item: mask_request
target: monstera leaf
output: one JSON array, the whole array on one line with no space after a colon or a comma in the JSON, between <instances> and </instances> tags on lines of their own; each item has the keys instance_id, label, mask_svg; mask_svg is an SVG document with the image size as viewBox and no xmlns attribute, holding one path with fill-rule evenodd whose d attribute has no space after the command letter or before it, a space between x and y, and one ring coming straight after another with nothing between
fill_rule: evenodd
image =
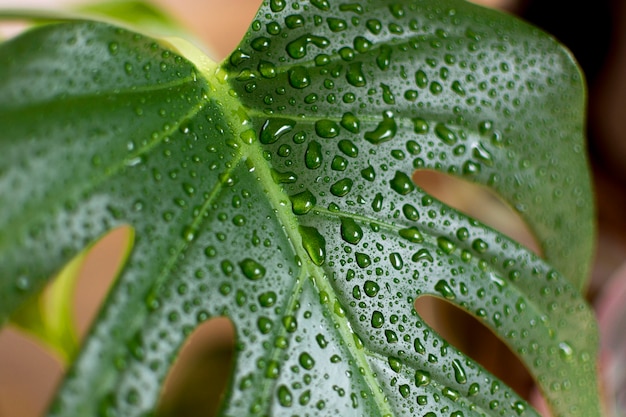
<instances>
[{"instance_id":1,"label":"monstera leaf","mask_svg":"<svg viewBox=\"0 0 626 417\"><path fill-rule=\"evenodd\" d=\"M432 331L413 308L416 297L438 296L478 317L518 353L539 384L555 416L599 416L595 371L596 331L593 316L580 294L590 263L593 212L583 144L584 89L581 76L570 55L548 36L513 18L460 1L428 0L402 1L273 0L263 5L241 45L219 66L181 40L156 40L102 23L75 21L38 27L0 46L0 313L5 321L71 259L113 228L129 224L136 236L128 260L50 410L50 416L142 416L151 414L168 370L184 340L199 324L214 316L228 316L236 328L236 358L221 416L409 416L538 415L520 397ZM411 181L412 172L421 169L436 170L492 187L525 218L541 245L545 259L538 258L515 242L435 200Z\"/></svg>"}]
</instances>

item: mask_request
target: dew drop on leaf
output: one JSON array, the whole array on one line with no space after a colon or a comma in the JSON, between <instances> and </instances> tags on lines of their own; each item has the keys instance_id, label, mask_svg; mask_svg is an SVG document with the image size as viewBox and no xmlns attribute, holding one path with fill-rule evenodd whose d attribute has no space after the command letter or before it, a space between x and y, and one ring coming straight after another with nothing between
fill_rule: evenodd
<instances>
[{"instance_id":1,"label":"dew drop on leaf","mask_svg":"<svg viewBox=\"0 0 626 417\"><path fill-rule=\"evenodd\" d=\"M294 214L298 215L302 215L307 213L315 206L316 202L316 197L308 190L306 190L297 194L290 196L290 198L292 205L292 210Z\"/></svg>"},{"instance_id":2,"label":"dew drop on leaf","mask_svg":"<svg viewBox=\"0 0 626 417\"><path fill-rule=\"evenodd\" d=\"M273 119L268 119L262 126L260 134L259 139L262 144L271 144L275 142L283 135L288 132L292 130L296 123L293 120L281 118L275 118Z\"/></svg>"},{"instance_id":3,"label":"dew drop on leaf","mask_svg":"<svg viewBox=\"0 0 626 417\"><path fill-rule=\"evenodd\" d=\"M315 126L315 130L317 135L323 138L333 138L339 135L340 128L338 124L331 120L324 119L316 121Z\"/></svg>"},{"instance_id":4,"label":"dew drop on leaf","mask_svg":"<svg viewBox=\"0 0 626 417\"><path fill-rule=\"evenodd\" d=\"M366 132L364 136L366 140L373 144L379 144L390 140L394 138L397 132L397 125L392 112L390 111L384 111L383 114L383 119L377 126L373 131Z\"/></svg>"},{"instance_id":5,"label":"dew drop on leaf","mask_svg":"<svg viewBox=\"0 0 626 417\"><path fill-rule=\"evenodd\" d=\"M326 243L325 239L316 228L307 226L299 226L298 228L302 238L302 245L312 261L315 265L320 266L325 263L326 249Z\"/></svg>"},{"instance_id":6,"label":"dew drop on leaf","mask_svg":"<svg viewBox=\"0 0 626 417\"><path fill-rule=\"evenodd\" d=\"M305 352L299 355L299 362L302 367L307 370L311 370L314 366L315 362L313 358L309 353Z\"/></svg>"},{"instance_id":7,"label":"dew drop on leaf","mask_svg":"<svg viewBox=\"0 0 626 417\"><path fill-rule=\"evenodd\" d=\"M342 197L348 194L352 188L353 182L351 178L345 178L338 181L331 186L330 190L332 194L338 197Z\"/></svg>"},{"instance_id":8,"label":"dew drop on leaf","mask_svg":"<svg viewBox=\"0 0 626 417\"><path fill-rule=\"evenodd\" d=\"M406 228L402 229L399 231L399 235L403 238L413 243L420 243L424 240L422 235L420 231L415 227L410 227L412 228Z\"/></svg>"},{"instance_id":9,"label":"dew drop on leaf","mask_svg":"<svg viewBox=\"0 0 626 417\"><path fill-rule=\"evenodd\" d=\"M360 62L350 63L348 70L346 74L346 78L348 83L356 87L362 87L366 85L366 80L362 70L362 63Z\"/></svg>"},{"instance_id":10,"label":"dew drop on leaf","mask_svg":"<svg viewBox=\"0 0 626 417\"><path fill-rule=\"evenodd\" d=\"M340 228L342 239L347 242L354 245L358 244L363 236L363 232L361 227L356 223L354 219L347 217L342 217L341 220L341 228Z\"/></svg>"},{"instance_id":11,"label":"dew drop on leaf","mask_svg":"<svg viewBox=\"0 0 626 417\"><path fill-rule=\"evenodd\" d=\"M321 144L315 141L308 142L307 148L305 152L305 164L307 168L311 169L315 169L320 167L323 159L322 152Z\"/></svg>"},{"instance_id":12,"label":"dew drop on leaf","mask_svg":"<svg viewBox=\"0 0 626 417\"><path fill-rule=\"evenodd\" d=\"M266 271L265 267L254 260L249 258L246 258L239 263L241 270L245 277L249 279L254 281L259 280L265 276Z\"/></svg>"},{"instance_id":13,"label":"dew drop on leaf","mask_svg":"<svg viewBox=\"0 0 626 417\"><path fill-rule=\"evenodd\" d=\"M301 89L305 88L309 86L311 82L311 78L306 68L302 66L295 66L288 71L288 79L291 86L297 89Z\"/></svg>"},{"instance_id":14,"label":"dew drop on leaf","mask_svg":"<svg viewBox=\"0 0 626 417\"><path fill-rule=\"evenodd\" d=\"M384 325L385 319L383 313L377 310L372 313L371 319L370 321L373 328L380 328Z\"/></svg>"},{"instance_id":15,"label":"dew drop on leaf","mask_svg":"<svg viewBox=\"0 0 626 417\"><path fill-rule=\"evenodd\" d=\"M453 145L458 141L456 134L449 128L442 123L438 123L435 128L435 133L438 138L443 142L448 145Z\"/></svg>"},{"instance_id":16,"label":"dew drop on leaf","mask_svg":"<svg viewBox=\"0 0 626 417\"><path fill-rule=\"evenodd\" d=\"M449 300L453 300L457 297L456 296L454 292L446 280L439 280L435 285L435 290L440 293L443 297Z\"/></svg>"},{"instance_id":17,"label":"dew drop on leaf","mask_svg":"<svg viewBox=\"0 0 626 417\"><path fill-rule=\"evenodd\" d=\"M340 123L345 129L353 133L359 133L360 127L360 122L358 118L354 114L350 112L343 113L343 115Z\"/></svg>"},{"instance_id":18,"label":"dew drop on leaf","mask_svg":"<svg viewBox=\"0 0 626 417\"><path fill-rule=\"evenodd\" d=\"M409 176L404 173L400 171L396 171L394 178L390 181L390 185L393 190L399 194L406 195L413 191L415 187Z\"/></svg>"},{"instance_id":19,"label":"dew drop on leaf","mask_svg":"<svg viewBox=\"0 0 626 417\"><path fill-rule=\"evenodd\" d=\"M421 370L417 370L415 373L415 385L418 387L426 386L429 384L431 380L430 373L426 371Z\"/></svg>"}]
</instances>

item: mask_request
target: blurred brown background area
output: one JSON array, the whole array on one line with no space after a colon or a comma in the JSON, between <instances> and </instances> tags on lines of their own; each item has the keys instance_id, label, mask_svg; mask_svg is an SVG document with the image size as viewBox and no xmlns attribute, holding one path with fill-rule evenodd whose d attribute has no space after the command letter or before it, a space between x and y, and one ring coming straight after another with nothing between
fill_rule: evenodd
<instances>
[{"instance_id":1,"label":"blurred brown background area","mask_svg":"<svg viewBox=\"0 0 626 417\"><path fill-rule=\"evenodd\" d=\"M570 48L579 61L588 79L589 91L589 145L595 182L599 231L597 253L589 297L592 302L626 258L626 114L626 2L619 0L599 0L592 5L552 0L474 0L480 4L500 8L519 15L551 33ZM170 378L162 401L161 416L212 416L224 385L232 356L233 328L226 319L215 319L202 326L185 346L183 354ZM56 359L28 338L9 327L0 331L0 417L37 417L44 412L63 373L63 368ZM216 61L226 56L238 44L262 0L154 0L169 12L210 48ZM489 360L483 357L483 364L496 373L504 374L506 382L516 384L519 391L529 390L532 383L522 367L502 344L478 324L472 323L469 328L478 329L465 337L459 330L466 327L469 316L427 299L419 308L434 327L449 330L447 336L471 352L476 340L492 339L487 347L481 346L482 352L487 351ZM473 216L502 219L496 227L533 248L533 240L522 224L491 196L440 176L425 173L416 178L416 182L442 200ZM98 245L83 268L75 303L75 310L81 334L85 333L108 288L120 255L122 230L117 235L108 237ZM0 0L0 8L15 7L57 7L61 4L76 3L80 0ZM194 391L183 388L192 385L202 388Z\"/></svg>"}]
</instances>

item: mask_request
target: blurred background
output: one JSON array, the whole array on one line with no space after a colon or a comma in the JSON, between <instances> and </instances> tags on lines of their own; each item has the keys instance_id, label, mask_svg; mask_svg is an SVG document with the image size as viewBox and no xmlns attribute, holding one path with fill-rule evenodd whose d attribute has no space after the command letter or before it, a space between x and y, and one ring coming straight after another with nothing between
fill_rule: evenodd
<instances>
[{"instance_id":1,"label":"blurred background","mask_svg":"<svg viewBox=\"0 0 626 417\"><path fill-rule=\"evenodd\" d=\"M587 77L589 97L588 114L588 145L596 192L598 231L596 257L588 298L597 310L602 332L602 349L601 368L604 375L608 414L626 416L626 265L626 180L626 2L622 0L598 0L590 4L552 0L475 0L476 3L513 13L553 34L573 52ZM208 417L215 414L231 365L234 330L227 319L213 319L202 325L189 340L169 377L161 399L158 416ZM27 336L9 326L0 331L0 417L36 417L43 414L64 372L61 362ZM428 298L419 300L417 307L426 320L451 342L484 365L523 395L541 406L531 380L524 368L501 342L471 316L437 300ZM195 37L197 42L216 60L223 58L238 45L262 0L154 0L155 4L166 11ZM523 223L510 209L485 190L445 176L424 172L413 178L417 183L441 200L491 225L536 251L537 245ZM110 284L121 256L121 240L127 231L117 230L99 243L83 266L74 304L80 336L85 334ZM0 0L0 8L59 8L86 3L78 0ZM12 23L0 26L0 40L20 31L21 25ZM476 347L475 340L480 340L480 352Z\"/></svg>"}]
</instances>

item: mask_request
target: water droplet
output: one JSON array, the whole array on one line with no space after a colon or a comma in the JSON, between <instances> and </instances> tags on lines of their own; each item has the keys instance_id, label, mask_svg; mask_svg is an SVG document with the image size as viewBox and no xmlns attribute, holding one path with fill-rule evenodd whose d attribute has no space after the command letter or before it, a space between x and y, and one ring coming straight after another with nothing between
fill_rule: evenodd
<instances>
[{"instance_id":1,"label":"water droplet","mask_svg":"<svg viewBox=\"0 0 626 417\"><path fill-rule=\"evenodd\" d=\"M485 149L483 144L482 143L478 143L478 144L474 146L472 153L473 156L478 159L482 162L489 166L493 166L493 157L491 153L486 149Z\"/></svg>"},{"instance_id":2,"label":"water droplet","mask_svg":"<svg viewBox=\"0 0 626 417\"><path fill-rule=\"evenodd\" d=\"M270 333L273 327L273 322L268 318L263 316L258 318L257 323L257 327L262 334L266 334Z\"/></svg>"},{"instance_id":3,"label":"water droplet","mask_svg":"<svg viewBox=\"0 0 626 417\"><path fill-rule=\"evenodd\" d=\"M358 148L351 141L343 139L345 140L339 140L338 146L339 150L348 156L354 158L358 156ZM343 122L342 120L342 124L343 126ZM357 124L357 128L358 130L358 126Z\"/></svg>"},{"instance_id":4,"label":"water droplet","mask_svg":"<svg viewBox=\"0 0 626 417\"><path fill-rule=\"evenodd\" d=\"M108 50L111 55L117 55L117 54L119 51L119 43L117 42L110 42L108 45Z\"/></svg>"},{"instance_id":5,"label":"water droplet","mask_svg":"<svg viewBox=\"0 0 626 417\"><path fill-rule=\"evenodd\" d=\"M362 14L363 12L363 7L358 3L345 3L339 5L339 10L342 11L349 11L358 14Z\"/></svg>"},{"instance_id":6,"label":"water droplet","mask_svg":"<svg viewBox=\"0 0 626 417\"><path fill-rule=\"evenodd\" d=\"M394 331L390 330L385 330L385 336L388 344L389 343L397 343L398 341L398 337L396 333Z\"/></svg>"},{"instance_id":7,"label":"water droplet","mask_svg":"<svg viewBox=\"0 0 626 417\"><path fill-rule=\"evenodd\" d=\"M376 175L373 167L371 165L366 168L362 170L361 171L361 176L366 180L371 182L375 180Z\"/></svg>"},{"instance_id":8,"label":"water droplet","mask_svg":"<svg viewBox=\"0 0 626 417\"><path fill-rule=\"evenodd\" d=\"M388 85L381 83L382 92L383 100L385 103L390 105L395 104L395 98Z\"/></svg>"},{"instance_id":9,"label":"water droplet","mask_svg":"<svg viewBox=\"0 0 626 417\"><path fill-rule=\"evenodd\" d=\"M257 37L250 42L250 46L256 51L261 52L267 51L270 47L271 41L269 38L265 37Z\"/></svg>"},{"instance_id":10,"label":"water droplet","mask_svg":"<svg viewBox=\"0 0 626 417\"><path fill-rule=\"evenodd\" d=\"M393 190L402 195L406 195L413 191L415 187L409 176L403 172L399 171L396 171L394 178L390 181L390 185Z\"/></svg>"},{"instance_id":11,"label":"water droplet","mask_svg":"<svg viewBox=\"0 0 626 417\"><path fill-rule=\"evenodd\" d=\"M302 215L308 213L315 205L317 201L315 197L309 190L306 190L297 194L290 196L290 198L292 205L292 210L294 214L298 215Z\"/></svg>"},{"instance_id":12,"label":"water droplet","mask_svg":"<svg viewBox=\"0 0 626 417\"><path fill-rule=\"evenodd\" d=\"M326 248L326 243L325 239L315 227L299 226L298 229L302 237L302 245L312 261L315 265L320 266L325 262Z\"/></svg>"},{"instance_id":13,"label":"water droplet","mask_svg":"<svg viewBox=\"0 0 626 417\"><path fill-rule=\"evenodd\" d=\"M452 84L451 87L453 91L457 94L461 96L465 96L467 94L466 93L461 83L460 82L455 80Z\"/></svg>"},{"instance_id":14,"label":"water droplet","mask_svg":"<svg viewBox=\"0 0 626 417\"><path fill-rule=\"evenodd\" d=\"M343 114L340 124L345 128L345 129L353 133L359 133L360 127L360 122L358 118L351 112L347 112Z\"/></svg>"},{"instance_id":15,"label":"water droplet","mask_svg":"<svg viewBox=\"0 0 626 417\"><path fill-rule=\"evenodd\" d=\"M347 217L341 217L341 227L340 229L343 240L349 243L354 245L358 244L363 236L363 231L361 227L356 223L354 219Z\"/></svg>"},{"instance_id":16,"label":"water droplet","mask_svg":"<svg viewBox=\"0 0 626 417\"><path fill-rule=\"evenodd\" d=\"M384 111L383 114L383 119L378 125L375 130L371 131L365 133L365 139L371 143L376 145L390 140L394 138L397 132L397 125L394 118L392 111Z\"/></svg>"},{"instance_id":17,"label":"water droplet","mask_svg":"<svg viewBox=\"0 0 626 417\"><path fill-rule=\"evenodd\" d=\"M380 212L382 210L383 202L383 197L382 193L377 193L374 198L371 205L372 209L376 212Z\"/></svg>"},{"instance_id":18,"label":"water droplet","mask_svg":"<svg viewBox=\"0 0 626 417\"><path fill-rule=\"evenodd\" d=\"M315 363L314 359L313 359L309 353L305 352L299 355L299 362L302 367L307 370L311 370L314 367Z\"/></svg>"},{"instance_id":19,"label":"water droplet","mask_svg":"<svg viewBox=\"0 0 626 417\"><path fill-rule=\"evenodd\" d=\"M320 167L323 159L322 155L322 151L321 144L315 141L308 142L306 153L305 151L305 165L310 169L315 169Z\"/></svg>"},{"instance_id":20,"label":"water droplet","mask_svg":"<svg viewBox=\"0 0 626 417\"><path fill-rule=\"evenodd\" d=\"M404 204L402 208L403 213L404 215L408 220L415 221L419 220L419 213L415 207L409 204Z\"/></svg>"},{"instance_id":21,"label":"water droplet","mask_svg":"<svg viewBox=\"0 0 626 417\"><path fill-rule=\"evenodd\" d=\"M391 60L391 54L392 50L390 46L384 44L379 47L379 53L376 59L377 66L383 71L387 70L389 68Z\"/></svg>"},{"instance_id":22,"label":"water droplet","mask_svg":"<svg viewBox=\"0 0 626 417\"><path fill-rule=\"evenodd\" d=\"M393 268L399 271L402 270L403 266L404 265L403 260L400 254L396 252L394 252L389 255L389 259L391 264Z\"/></svg>"},{"instance_id":23,"label":"water droplet","mask_svg":"<svg viewBox=\"0 0 626 417\"><path fill-rule=\"evenodd\" d=\"M304 20L303 16L299 15L290 15L286 17L285 18L285 25L290 29L295 29L295 28L304 26L305 21Z\"/></svg>"},{"instance_id":24,"label":"water droplet","mask_svg":"<svg viewBox=\"0 0 626 417\"><path fill-rule=\"evenodd\" d=\"M445 144L450 145L454 145L457 141L457 137L455 133L449 128L442 123L438 123L435 128L435 133L438 138L442 140Z\"/></svg>"},{"instance_id":25,"label":"water droplet","mask_svg":"<svg viewBox=\"0 0 626 417\"><path fill-rule=\"evenodd\" d=\"M417 339L414 339L414 350L419 354L424 354L426 351L425 347L424 347L419 338L415 338Z\"/></svg>"},{"instance_id":26,"label":"water droplet","mask_svg":"<svg viewBox=\"0 0 626 417\"><path fill-rule=\"evenodd\" d=\"M440 249L445 253L448 254L452 253L455 249L456 245L447 238L445 237L438 237L437 240L437 244Z\"/></svg>"},{"instance_id":27,"label":"water droplet","mask_svg":"<svg viewBox=\"0 0 626 417\"><path fill-rule=\"evenodd\" d=\"M361 87L366 85L366 80L362 70L362 63L360 62L350 63L348 70L346 74L346 78L348 83L356 87Z\"/></svg>"},{"instance_id":28,"label":"water droplet","mask_svg":"<svg viewBox=\"0 0 626 417\"><path fill-rule=\"evenodd\" d=\"M481 165L472 161L466 161L463 165L462 171L464 175L475 175L481 172Z\"/></svg>"},{"instance_id":29,"label":"water droplet","mask_svg":"<svg viewBox=\"0 0 626 417\"><path fill-rule=\"evenodd\" d=\"M453 300L457 297L456 296L454 292L446 280L439 280L434 287L436 291L437 291L445 298L449 300Z\"/></svg>"},{"instance_id":30,"label":"water droplet","mask_svg":"<svg viewBox=\"0 0 626 417\"><path fill-rule=\"evenodd\" d=\"M328 1L329 0L310 0L310 3L314 6L323 11L327 11L330 10L330 5Z\"/></svg>"},{"instance_id":31,"label":"water droplet","mask_svg":"<svg viewBox=\"0 0 626 417\"><path fill-rule=\"evenodd\" d=\"M430 373L426 371L421 370L417 370L415 373L415 384L418 388L419 387L427 386L431 381Z\"/></svg>"},{"instance_id":32,"label":"water droplet","mask_svg":"<svg viewBox=\"0 0 626 417\"><path fill-rule=\"evenodd\" d=\"M247 258L238 263L244 275L249 279L254 281L259 280L265 276L266 270L264 266L253 260L249 258Z\"/></svg>"},{"instance_id":33,"label":"water droplet","mask_svg":"<svg viewBox=\"0 0 626 417\"><path fill-rule=\"evenodd\" d=\"M277 297L276 293L272 291L268 291L268 292L263 293L258 296L259 304L263 307L270 307L276 304Z\"/></svg>"},{"instance_id":34,"label":"water droplet","mask_svg":"<svg viewBox=\"0 0 626 417\"><path fill-rule=\"evenodd\" d=\"M467 377L465 371L460 362L458 359L454 359L456 360L453 360L452 365L454 370L455 378L456 382L460 384L465 384L467 381Z\"/></svg>"},{"instance_id":35,"label":"water droplet","mask_svg":"<svg viewBox=\"0 0 626 417\"><path fill-rule=\"evenodd\" d=\"M273 12L279 12L283 10L286 6L286 1L284 0L270 0L270 7Z\"/></svg>"},{"instance_id":36,"label":"water droplet","mask_svg":"<svg viewBox=\"0 0 626 417\"><path fill-rule=\"evenodd\" d=\"M307 48L308 44L312 44L320 48L324 48L330 45L330 41L326 38L309 34L306 34L291 42L286 46L286 50L289 55L295 59L299 59L305 57L307 53Z\"/></svg>"},{"instance_id":37,"label":"water droplet","mask_svg":"<svg viewBox=\"0 0 626 417\"><path fill-rule=\"evenodd\" d=\"M283 135L288 132L292 130L296 123L292 120L281 118L277 118L273 119L268 119L264 124L261 129L259 139L262 144L270 144L274 143Z\"/></svg>"},{"instance_id":38,"label":"water droplet","mask_svg":"<svg viewBox=\"0 0 626 417\"><path fill-rule=\"evenodd\" d=\"M278 184L286 184L293 183L297 181L297 175L293 172L280 172L273 169L272 168L271 174L274 181Z\"/></svg>"},{"instance_id":39,"label":"water droplet","mask_svg":"<svg viewBox=\"0 0 626 417\"><path fill-rule=\"evenodd\" d=\"M472 248L479 253L484 253L488 248L488 244L484 241L481 239L477 239L472 242Z\"/></svg>"},{"instance_id":40,"label":"water droplet","mask_svg":"<svg viewBox=\"0 0 626 417\"><path fill-rule=\"evenodd\" d=\"M425 134L427 133L429 129L429 125L428 124L424 119L420 118L413 118L412 121L414 125L414 132L417 134Z\"/></svg>"},{"instance_id":41,"label":"water droplet","mask_svg":"<svg viewBox=\"0 0 626 417\"><path fill-rule=\"evenodd\" d=\"M426 249L419 249L412 257L412 261L417 262L422 260L426 261L433 262L433 258L429 251Z\"/></svg>"},{"instance_id":42,"label":"water droplet","mask_svg":"<svg viewBox=\"0 0 626 417\"><path fill-rule=\"evenodd\" d=\"M277 391L278 400L282 407L291 407L293 402L293 397L291 391L284 385L280 385Z\"/></svg>"},{"instance_id":43,"label":"water droplet","mask_svg":"<svg viewBox=\"0 0 626 417\"><path fill-rule=\"evenodd\" d=\"M468 391L468 396L472 396L477 395L480 391L480 387L478 383L472 383L469 388Z\"/></svg>"},{"instance_id":44,"label":"water droplet","mask_svg":"<svg viewBox=\"0 0 626 417\"><path fill-rule=\"evenodd\" d=\"M338 155L336 155L333 159L331 163L331 169L332 169L336 171L345 171L347 168L348 164L348 160Z\"/></svg>"},{"instance_id":45,"label":"water droplet","mask_svg":"<svg viewBox=\"0 0 626 417\"><path fill-rule=\"evenodd\" d=\"M334 195L338 197L342 197L346 195L350 192L353 185L353 180L349 178L345 178L340 180L333 184L330 188L330 192Z\"/></svg>"},{"instance_id":46,"label":"water droplet","mask_svg":"<svg viewBox=\"0 0 626 417\"><path fill-rule=\"evenodd\" d=\"M288 79L291 86L298 89L303 89L310 85L311 81L311 78L306 68L302 66L296 66L288 70Z\"/></svg>"},{"instance_id":47,"label":"water droplet","mask_svg":"<svg viewBox=\"0 0 626 417\"><path fill-rule=\"evenodd\" d=\"M355 50L360 53L365 53L370 50L371 46L372 48L372 43L367 39L366 38L361 36L358 36L354 38L353 45Z\"/></svg>"},{"instance_id":48,"label":"water droplet","mask_svg":"<svg viewBox=\"0 0 626 417\"><path fill-rule=\"evenodd\" d=\"M358 266L362 268L366 268L370 266L371 264L371 260L370 256L364 253L358 252L355 255L356 263L357 261Z\"/></svg>"},{"instance_id":49,"label":"water droplet","mask_svg":"<svg viewBox=\"0 0 626 417\"><path fill-rule=\"evenodd\" d=\"M441 84L435 81L430 84L430 92L434 95L438 95L443 92L443 88Z\"/></svg>"},{"instance_id":50,"label":"water droplet","mask_svg":"<svg viewBox=\"0 0 626 417\"><path fill-rule=\"evenodd\" d=\"M315 130L317 135L323 138L333 138L339 135L340 128L338 124L331 120L323 119L315 122Z\"/></svg>"},{"instance_id":51,"label":"water droplet","mask_svg":"<svg viewBox=\"0 0 626 417\"><path fill-rule=\"evenodd\" d=\"M418 70L415 74L415 78L416 84L419 88L423 88L427 87L428 83L428 78L426 74L423 70Z\"/></svg>"},{"instance_id":52,"label":"water droplet","mask_svg":"<svg viewBox=\"0 0 626 417\"><path fill-rule=\"evenodd\" d=\"M399 235L405 239L413 243L420 243L424 241L423 237L419 230L415 227L410 227L412 228L406 228L402 229L399 231Z\"/></svg>"},{"instance_id":53,"label":"water droplet","mask_svg":"<svg viewBox=\"0 0 626 417\"><path fill-rule=\"evenodd\" d=\"M560 342L559 345L559 354L562 359L566 361L571 361L573 358L573 348L566 342Z\"/></svg>"},{"instance_id":54,"label":"water droplet","mask_svg":"<svg viewBox=\"0 0 626 417\"><path fill-rule=\"evenodd\" d=\"M369 280L365 282L363 287L364 289L365 294L369 296L370 297L375 297L378 293L380 288L378 284L373 281Z\"/></svg>"},{"instance_id":55,"label":"water droplet","mask_svg":"<svg viewBox=\"0 0 626 417\"><path fill-rule=\"evenodd\" d=\"M347 29L347 23L345 20L336 18L327 18L327 23L329 27L330 30L334 32L340 32Z\"/></svg>"},{"instance_id":56,"label":"water droplet","mask_svg":"<svg viewBox=\"0 0 626 417\"><path fill-rule=\"evenodd\" d=\"M381 328L384 324L385 320L384 316L381 312L376 310L372 314L371 319L371 323L372 327L377 328Z\"/></svg>"}]
</instances>

